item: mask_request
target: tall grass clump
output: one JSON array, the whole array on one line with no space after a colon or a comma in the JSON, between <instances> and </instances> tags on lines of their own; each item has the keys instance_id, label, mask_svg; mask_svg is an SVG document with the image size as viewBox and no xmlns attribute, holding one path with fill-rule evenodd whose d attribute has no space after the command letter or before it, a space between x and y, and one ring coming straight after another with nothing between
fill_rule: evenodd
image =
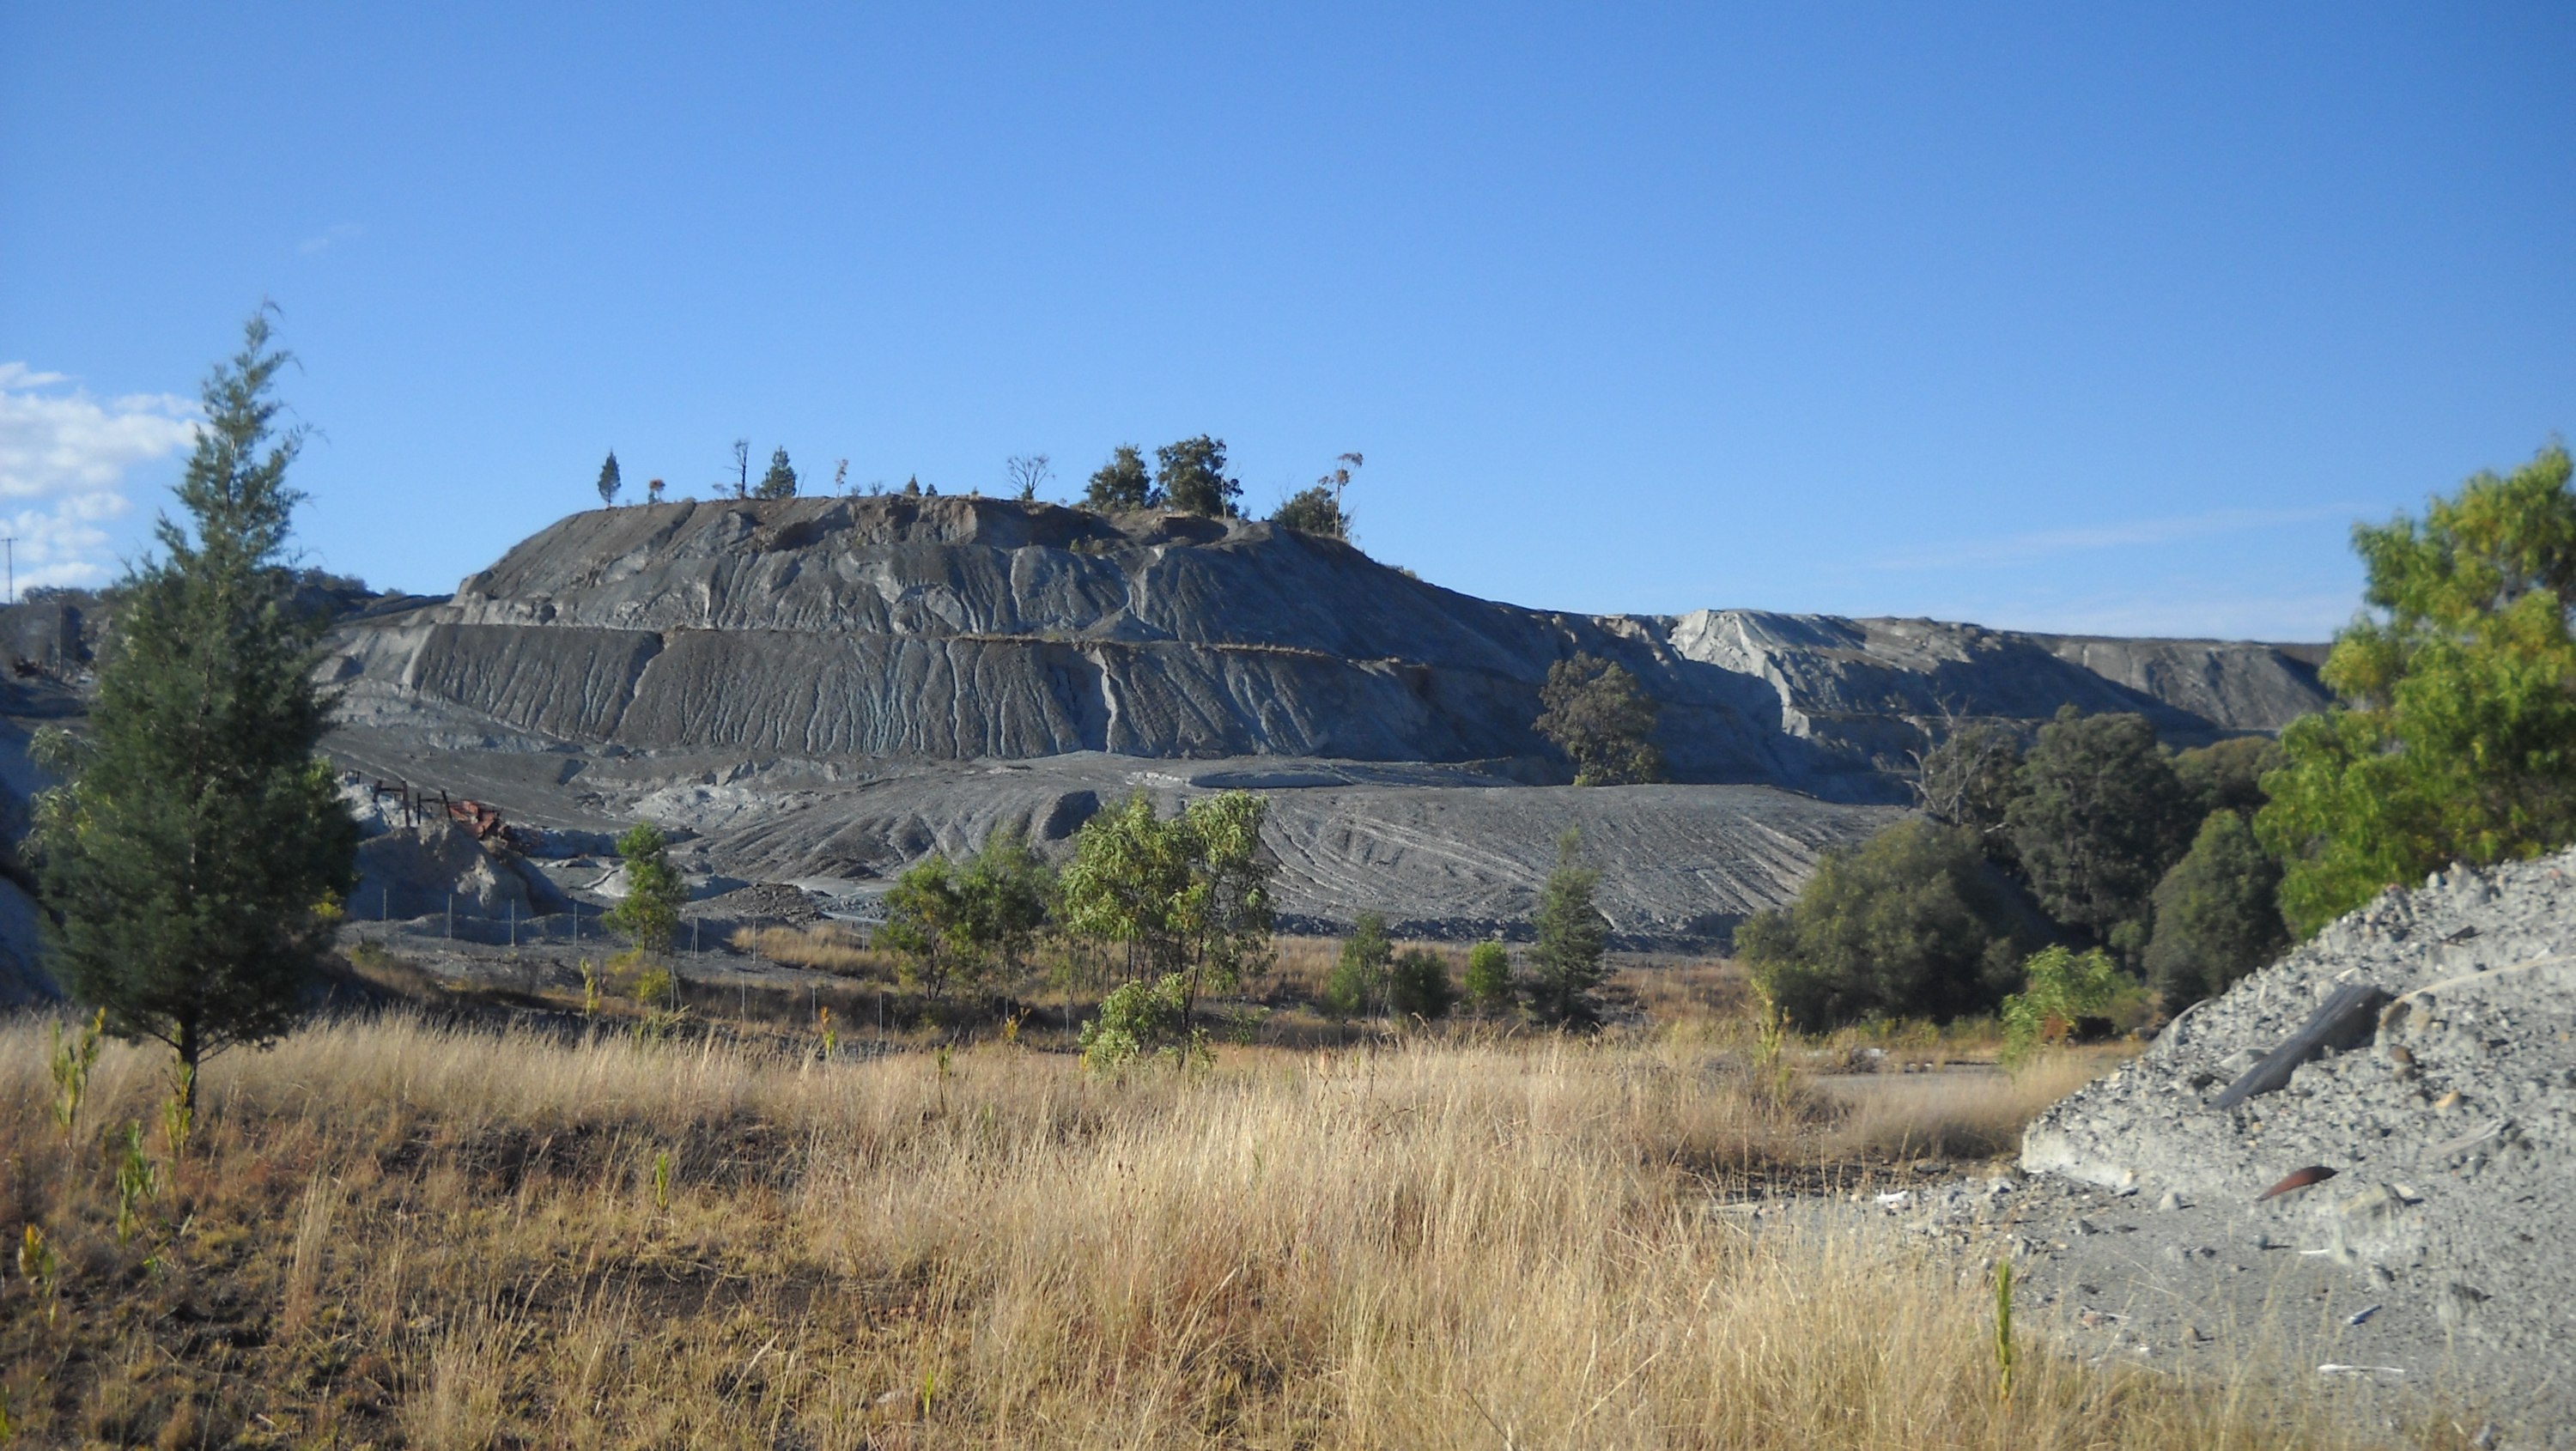
<instances>
[{"instance_id":1,"label":"tall grass clump","mask_svg":"<svg viewBox=\"0 0 2576 1451\"><path fill-rule=\"evenodd\" d=\"M46 1298L13 1283L0 1292L0 1382L30 1443L151 1441L175 1423L198 1441L385 1445L1693 1447L2295 1447L2345 1444L2317 1408L2033 1354L2017 1362L2011 1398L1996 1396L1995 1300L1979 1276L1871 1239L1778 1232L1756 1241L1708 1206L1713 1180L1787 1161L1809 1140L1801 1096L1761 1093L1704 1049L1668 1042L1433 1037L1331 1054L1250 1053L1191 1072L1087 1073L1073 1056L997 1046L839 1062L700 1034L658 1043L475 1030L390 1018L322 1024L208 1064L196 1141L127 1245L113 1244L114 1186L52 1124L36 1027L0 1027L2 1222L36 1225L62 1265ZM163 1090L158 1059L111 1044L91 1085L103 1121L127 1122Z\"/></svg>"}]
</instances>

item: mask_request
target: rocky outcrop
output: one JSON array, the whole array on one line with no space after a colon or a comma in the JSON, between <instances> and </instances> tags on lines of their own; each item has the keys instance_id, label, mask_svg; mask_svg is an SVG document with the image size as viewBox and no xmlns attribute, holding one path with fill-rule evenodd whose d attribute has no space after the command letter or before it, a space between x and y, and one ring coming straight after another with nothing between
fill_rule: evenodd
<instances>
[{"instance_id":1,"label":"rocky outcrop","mask_svg":"<svg viewBox=\"0 0 2576 1451\"><path fill-rule=\"evenodd\" d=\"M1257 523L1154 514L1111 518L1054 506L972 498L685 502L579 513L531 537L443 601L380 608L341 626L330 671L369 721L469 717L540 738L650 750L715 749L788 756L1028 759L1082 751L1180 759L1270 755L1367 761L1525 761L1524 773L1557 769L1531 728L1548 665L1583 650L1621 661L1661 704L1660 745L1683 781L1774 784L1848 802L1902 800L1901 767L1943 715L2040 721L2062 706L2146 712L2177 743L2271 728L2322 700L2308 662L2268 645L2036 637L1933 622L1705 611L1677 617L1571 617L1478 600L1380 565L1346 544Z\"/></svg>"}]
</instances>

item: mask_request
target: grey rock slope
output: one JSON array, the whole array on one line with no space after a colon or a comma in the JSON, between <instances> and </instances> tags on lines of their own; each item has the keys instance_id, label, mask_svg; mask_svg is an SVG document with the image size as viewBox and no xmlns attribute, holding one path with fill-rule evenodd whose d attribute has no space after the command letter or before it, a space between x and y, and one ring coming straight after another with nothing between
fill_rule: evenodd
<instances>
[{"instance_id":1,"label":"grey rock slope","mask_svg":"<svg viewBox=\"0 0 2576 1451\"><path fill-rule=\"evenodd\" d=\"M1361 911L1381 912L1402 936L1452 938L1521 930L1566 828L1582 830L1589 859L1604 871L1600 902L1620 944L1642 948L1688 945L1724 936L1743 915L1792 896L1821 851L1854 843L1901 814L1900 808L1830 803L1767 786L1691 785L1589 789L1524 785L1473 767L1264 757L1202 762L1152 761L1088 751L1032 760L972 763L800 758L666 751L603 753L512 738L359 726L338 733L333 754L368 777L423 782L501 805L575 854L597 853L608 831L647 818L680 837L674 856L693 877L798 883L841 912L868 918L889 878L925 853L967 853L1001 829L1024 832L1041 850L1060 855L1079 826L1104 804L1141 790L1167 815L1188 800L1224 789L1257 789L1269 799L1265 844L1279 865L1276 893L1285 931L1339 932Z\"/></svg>"},{"instance_id":2,"label":"grey rock slope","mask_svg":"<svg viewBox=\"0 0 2576 1451\"><path fill-rule=\"evenodd\" d=\"M2527 1430L2554 1423L2560 1445L2576 1431L2576 1263L2576 1006L2576 852L2486 872L2453 869L2414 891L2393 890L2223 996L2180 1017L2139 1060L2047 1111L2025 1135L2024 1168L2135 1195L2127 1203L2136 1233L2070 1241L2097 1289L2132 1261L2155 1290L2122 1307L2148 1325L2195 1304L2222 1304L2228 1287L2272 1284L2302 1261L2333 1281L2310 1296L2348 1307L2324 1322L2334 1361L2388 1367L2367 1373L2420 1385L2447 1377L2454 1392L2510 1409ZM2365 1021L2360 1042L2298 1066L2284 1087L2219 1108L2225 1090L2304 1025L2338 991L2358 984L2394 1000ZM2334 1170L2331 1177L2262 1200L2265 1190L2310 1167ZM2279 1269L2251 1275L2248 1267L2275 1255Z\"/></svg>"},{"instance_id":3,"label":"grey rock slope","mask_svg":"<svg viewBox=\"0 0 2576 1451\"><path fill-rule=\"evenodd\" d=\"M773 756L1028 759L1085 751L1175 759L1275 756L1371 761L1524 761L1523 773L1555 769L1531 727L1548 664L1582 650L1621 660L1662 705L1660 741L1680 780L1779 785L1842 801L1901 801L1897 767L1939 714L2042 720L2062 705L2145 712L2176 742L2276 727L2321 701L2308 662L2268 645L2061 639L1926 622L1707 611L1676 617L1561 616L1484 601L1418 581L1341 543L1258 524L1155 514L1109 518L1048 505L953 497L682 503L578 513L533 536L444 601L383 609L341 627L333 669L364 721L399 725L446 706L540 738L653 750L741 750Z\"/></svg>"},{"instance_id":4,"label":"grey rock slope","mask_svg":"<svg viewBox=\"0 0 2576 1451\"><path fill-rule=\"evenodd\" d=\"M2144 712L2177 744L2275 728L2320 702L2310 663L2295 651L2254 644L2054 638L1935 623L1710 610L1676 617L1561 615L1485 601L1427 584L1341 543L1254 523L1146 513L1113 518L1047 505L975 499L888 498L673 503L576 514L531 537L446 599L382 598L353 603L332 636L327 672L344 692L334 752L349 767L478 799L585 840L642 817L684 833L684 862L709 878L802 883L862 914L887 877L924 853L966 851L1008 826L1056 850L1101 802L1144 788L1167 803L1235 784L1265 791L1289 924L1328 930L1375 910L1419 936L1482 934L1525 918L1559 832L1579 825L1604 873L1604 907L1629 945L1703 942L1795 892L1819 852L1866 836L1908 797L1903 771L1941 716L2041 721L2063 706ZM1579 793L1533 727L1548 666L1581 650L1620 660L1655 699L1676 785Z\"/></svg>"}]
</instances>

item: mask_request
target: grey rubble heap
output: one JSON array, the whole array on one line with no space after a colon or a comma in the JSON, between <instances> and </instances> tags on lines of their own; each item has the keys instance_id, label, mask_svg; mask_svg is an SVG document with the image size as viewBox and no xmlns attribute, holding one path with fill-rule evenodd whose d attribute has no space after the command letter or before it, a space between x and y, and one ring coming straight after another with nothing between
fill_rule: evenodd
<instances>
[{"instance_id":1,"label":"grey rubble heap","mask_svg":"<svg viewBox=\"0 0 2576 1451\"><path fill-rule=\"evenodd\" d=\"M2132 1344L2175 1349L2224 1313L2253 1324L2258 1290L2271 1297L2279 1335L2318 1362L2380 1367L2352 1374L2485 1400L2530 1443L2575 1440L2576 1247L2576 852L2482 872L2455 867L2416 890L2392 890L2171 1026L2140 1059L2048 1110L2026 1133L2023 1168L2048 1175L2089 1208L2064 1225L2066 1293L2089 1281L2095 1313L2121 1320ZM2225 1091L2339 991L2357 984L2391 996L2364 1043L2305 1062L2282 1087L2219 1109ZM2333 1169L2332 1177L2256 1202L2272 1186L2307 1168Z\"/></svg>"}]
</instances>

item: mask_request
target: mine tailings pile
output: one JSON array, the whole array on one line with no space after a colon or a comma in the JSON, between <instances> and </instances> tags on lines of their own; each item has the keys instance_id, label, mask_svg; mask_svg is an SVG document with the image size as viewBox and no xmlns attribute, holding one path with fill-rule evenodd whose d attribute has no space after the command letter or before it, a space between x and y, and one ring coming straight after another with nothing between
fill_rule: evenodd
<instances>
[{"instance_id":1,"label":"mine tailings pile","mask_svg":"<svg viewBox=\"0 0 2576 1451\"><path fill-rule=\"evenodd\" d=\"M2576 852L2484 871L2455 866L2415 890L2392 889L2275 964L2177 1018L2141 1058L2047 1111L2026 1133L2023 1163L2203 1218L2204 1248L2181 1247L2178 1262L2259 1260L2266 1251L2340 1267L2365 1301L2337 1323L2343 1371L2433 1384L2453 1376L2464 1395L2520 1411L2516 1423L2576 1436L2576 1388L2565 1384L2576 1331L2576 995Z\"/></svg>"}]
</instances>

